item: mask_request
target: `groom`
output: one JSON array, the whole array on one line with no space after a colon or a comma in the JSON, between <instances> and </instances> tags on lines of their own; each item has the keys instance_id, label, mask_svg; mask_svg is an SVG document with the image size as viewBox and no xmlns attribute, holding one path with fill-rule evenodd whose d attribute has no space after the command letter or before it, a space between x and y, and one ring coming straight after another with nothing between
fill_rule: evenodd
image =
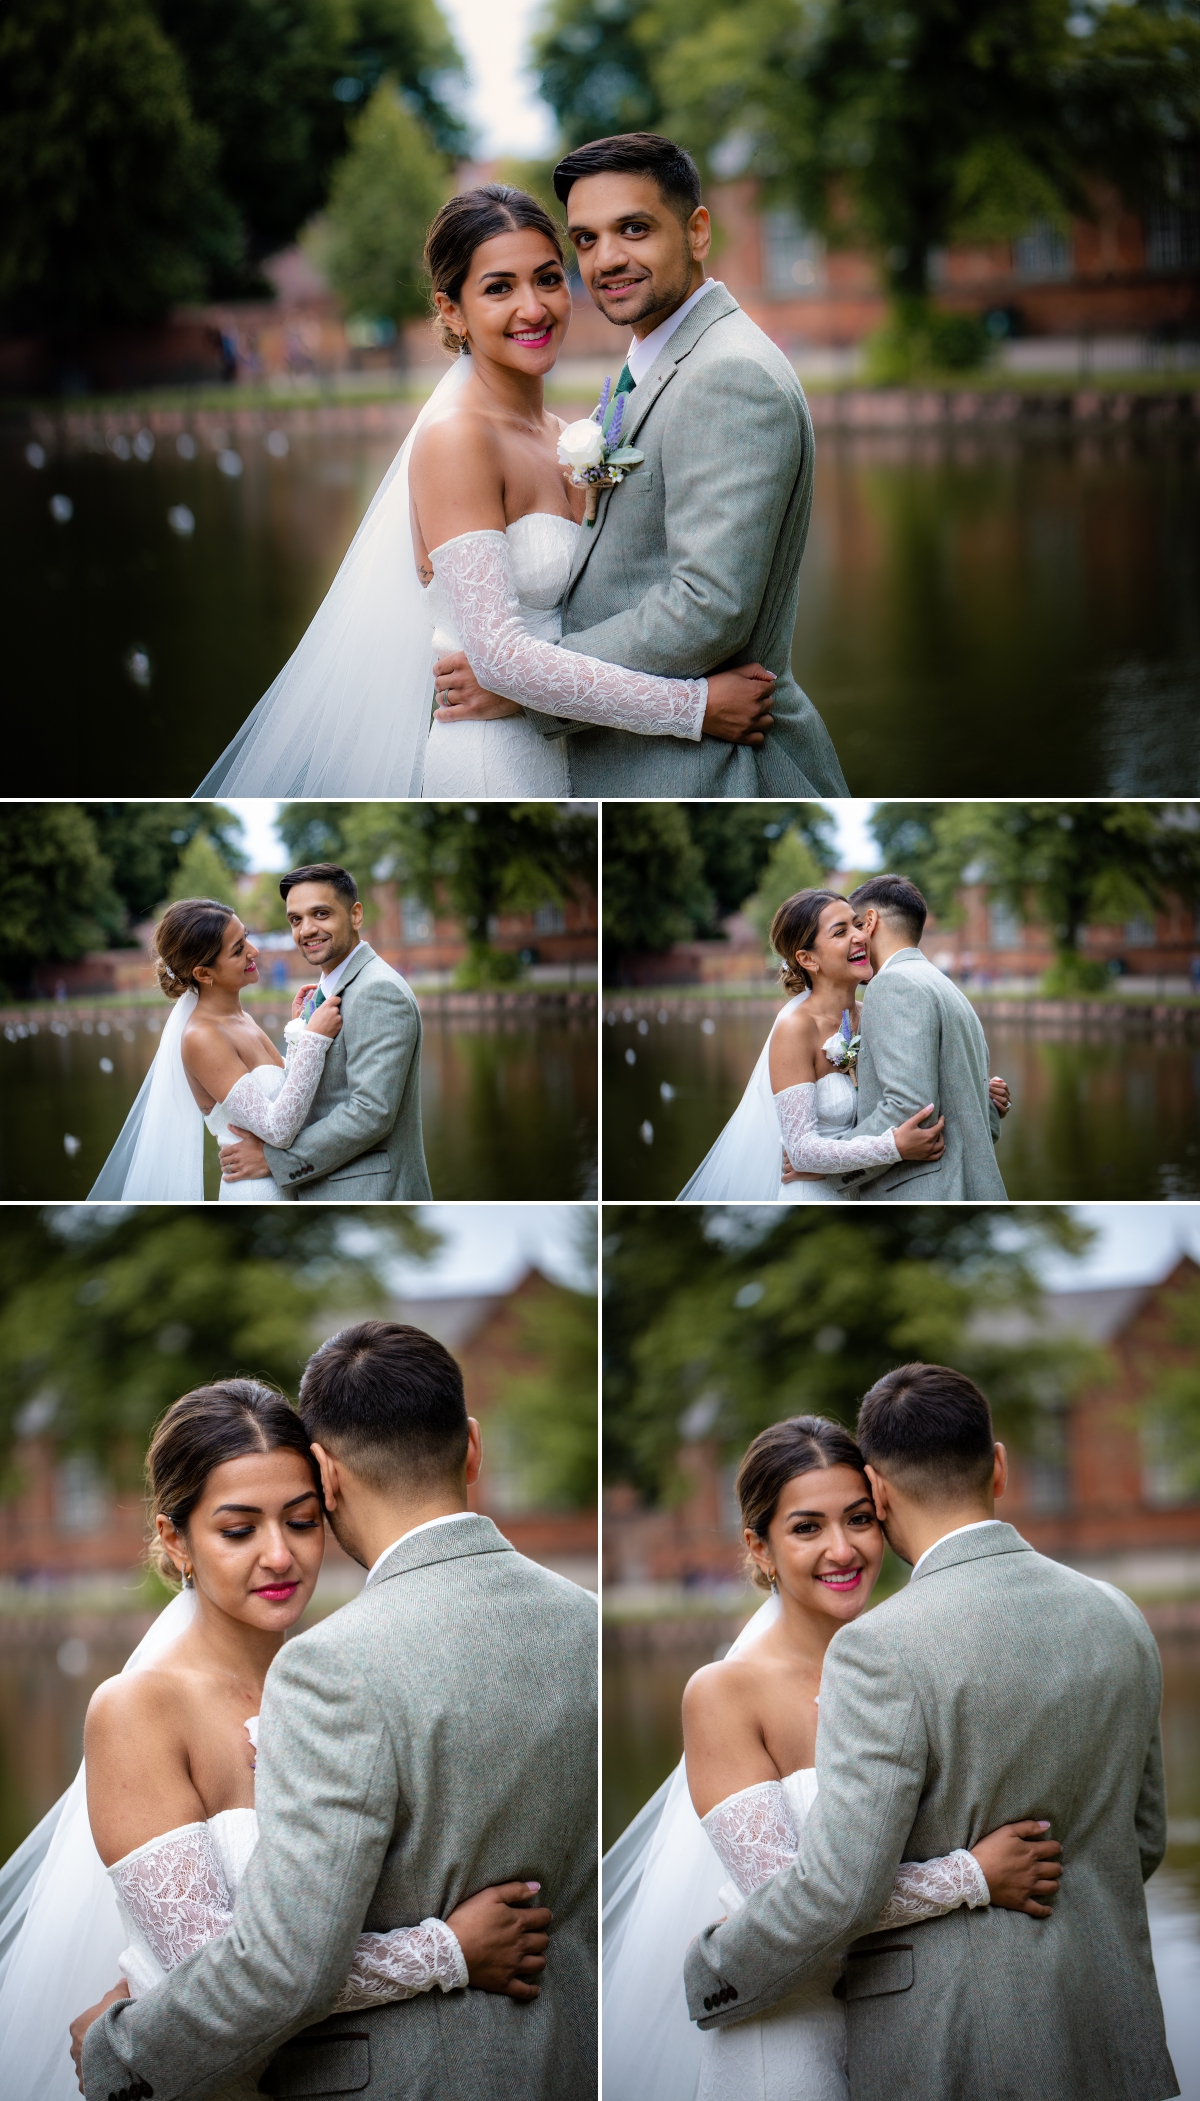
<instances>
[{"instance_id":1,"label":"groom","mask_svg":"<svg viewBox=\"0 0 1200 2101\"><path fill-rule=\"evenodd\" d=\"M914 1572L907 1588L834 1635L822 1675L816 1801L803 1827L797 1860L749 1897L743 1910L699 1936L684 1960L689 2013L705 2028L763 2014L836 1954L846 1957L836 1993L845 2001L852 2101L1162 2101L1177 2094L1152 1962L1143 1886L1165 1854L1166 1818L1159 1722L1161 1670L1155 1642L1137 1608L1118 1591L1039 1555L992 1508L1007 1479L985 1398L962 1373L917 1363L886 1374L864 1398L856 1430L886 1538ZM1028 1814L1045 1818L1062 1847L1066 1874L1048 1917L995 1907L957 1911L901 1930L872 1932L899 1865L972 1845L986 1830Z\"/></svg>"},{"instance_id":2,"label":"groom","mask_svg":"<svg viewBox=\"0 0 1200 2101\"><path fill-rule=\"evenodd\" d=\"M282 878L279 885L293 939L308 964L321 972L319 983L309 987L305 1010L339 995L342 1030L330 1045L306 1123L290 1148L280 1149L246 1133L220 1151L222 1174L228 1181L274 1177L285 1198L306 1201L374 1202L430 1198L431 1192L423 1149L420 1095L421 1018L411 987L361 937L363 912L353 875L334 863L305 865Z\"/></svg>"},{"instance_id":3,"label":"groom","mask_svg":"<svg viewBox=\"0 0 1200 2101\"><path fill-rule=\"evenodd\" d=\"M763 710L774 722L755 742L644 736L568 722L527 709L527 720L549 737L569 733L572 792L588 797L817 797L849 793L828 732L790 670L799 578L812 504L814 437L803 390L788 359L705 270L712 232L695 165L683 148L655 134L635 133L591 142L567 155L553 172L583 281L604 317L630 335L617 391L629 393L621 439L645 455L619 486L602 490L595 525L581 530L563 608L563 645L578 652L645 672L691 678L757 661L775 673L777 683ZM457 656L439 659L438 678L466 663ZM487 714L490 695L453 715Z\"/></svg>"},{"instance_id":4,"label":"groom","mask_svg":"<svg viewBox=\"0 0 1200 2101\"><path fill-rule=\"evenodd\" d=\"M989 1086L987 1046L978 1014L959 988L923 955L919 947L927 914L924 897L912 882L897 875L871 877L849 899L874 972L863 996L857 1073L858 1113L856 1124L840 1136L881 1135L929 1104L945 1122L943 1154L933 1161L903 1161L879 1171L858 1170L839 1182L843 1194L871 1201L1008 1201L995 1155L1002 1117L1008 1109L1007 1089L997 1081L995 1100Z\"/></svg>"},{"instance_id":5,"label":"groom","mask_svg":"<svg viewBox=\"0 0 1200 2101\"><path fill-rule=\"evenodd\" d=\"M373 1320L334 1335L307 1364L298 1405L320 1466L330 1524L341 1546L370 1573L356 1601L288 1642L270 1668L263 1698L255 1785L261 1835L236 1897L231 1926L139 2000L116 1999L85 2030L81 2059L87 2101L199 2101L244 2079L270 2097L361 2095L381 2101L588 2101L596 2071L596 1612L593 1598L517 1554L489 1519L467 1511L467 1488L480 1469L479 1427L466 1416L460 1368L437 1340L414 1328ZM332 2017L328 2011L348 1975L357 1935L453 1916L467 1984ZM542 1988L494 1976L497 1898L465 1899L514 1877L536 1884L553 1909L553 1931ZM528 1910L523 1889L502 1904L521 1972L537 1974L549 1912Z\"/></svg>"}]
</instances>

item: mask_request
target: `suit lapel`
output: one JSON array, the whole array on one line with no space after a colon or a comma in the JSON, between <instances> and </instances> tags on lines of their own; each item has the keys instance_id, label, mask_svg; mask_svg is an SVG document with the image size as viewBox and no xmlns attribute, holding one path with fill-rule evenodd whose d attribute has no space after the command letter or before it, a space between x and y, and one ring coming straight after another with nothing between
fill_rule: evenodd
<instances>
[{"instance_id":1,"label":"suit lapel","mask_svg":"<svg viewBox=\"0 0 1200 2101\"><path fill-rule=\"evenodd\" d=\"M666 389L680 365L710 326L741 309L723 286L717 286L694 307L667 342L643 380L629 393L622 435L623 444L634 444L641 426ZM581 527L567 589L568 593L582 573L604 527L610 505L618 491L608 487L600 492L595 525Z\"/></svg>"},{"instance_id":2,"label":"suit lapel","mask_svg":"<svg viewBox=\"0 0 1200 2101\"><path fill-rule=\"evenodd\" d=\"M338 994L343 994L365 966L375 958L375 952L364 942L356 952L350 962L336 989Z\"/></svg>"}]
</instances>

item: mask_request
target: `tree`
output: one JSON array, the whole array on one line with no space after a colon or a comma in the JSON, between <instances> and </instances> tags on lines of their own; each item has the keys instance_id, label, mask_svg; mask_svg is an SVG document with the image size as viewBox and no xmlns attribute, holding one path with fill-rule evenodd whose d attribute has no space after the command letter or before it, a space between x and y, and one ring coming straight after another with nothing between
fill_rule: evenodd
<instances>
[{"instance_id":1,"label":"tree","mask_svg":"<svg viewBox=\"0 0 1200 2101\"><path fill-rule=\"evenodd\" d=\"M353 813L354 805L338 802L295 801L282 803L276 817L276 830L286 846L294 867L324 861L340 862L347 850L346 825Z\"/></svg>"},{"instance_id":2,"label":"tree","mask_svg":"<svg viewBox=\"0 0 1200 2101\"><path fill-rule=\"evenodd\" d=\"M99 849L93 828L83 810L75 803L7 803L0 829L0 978L9 989L24 989L35 963L75 961L90 949L106 946L109 930L122 919L121 903L113 888L111 866Z\"/></svg>"},{"instance_id":3,"label":"tree","mask_svg":"<svg viewBox=\"0 0 1200 2101\"><path fill-rule=\"evenodd\" d=\"M99 319L139 321L157 317L170 303L202 296L209 271L221 260L231 265L237 252L236 224L216 185L217 137L193 114L180 55L144 0L12 0L0 23L0 192L4 230L0 238L0 306L12 326L46 324L68 336Z\"/></svg>"},{"instance_id":4,"label":"tree","mask_svg":"<svg viewBox=\"0 0 1200 2101\"><path fill-rule=\"evenodd\" d=\"M520 1343L541 1363L539 1372L509 1375L498 1396L496 1421L520 1468L533 1503L544 1508L590 1509L596 1505L598 1482L597 1304L595 1293L547 1283L545 1290L516 1302ZM595 1222L593 1213L583 1220L580 1238L590 1240L590 1261L595 1264Z\"/></svg>"},{"instance_id":5,"label":"tree","mask_svg":"<svg viewBox=\"0 0 1200 2101\"><path fill-rule=\"evenodd\" d=\"M647 10L642 0L551 0L532 42L532 56L542 97L556 113L565 151L595 138L631 131L662 129L663 101L655 82L651 40L645 34Z\"/></svg>"},{"instance_id":6,"label":"tree","mask_svg":"<svg viewBox=\"0 0 1200 2101\"><path fill-rule=\"evenodd\" d=\"M1096 1366L1093 1354L1062 1340L1007 1340L1002 1323L976 1321L979 1313L1036 1302L1035 1258L1044 1249L1081 1253L1091 1235L1061 1207L943 1206L904 1205L815 1219L798 1210L608 1206L605 1211L603 1408L606 1479L632 1483L651 1502L675 1492L677 1452L685 1439L711 1438L730 1459L766 1424L797 1412L824 1412L852 1426L861 1394L887 1369L913 1359L951 1363L979 1381L990 1399L1002 1434L1023 1436L1041 1412Z\"/></svg>"},{"instance_id":7,"label":"tree","mask_svg":"<svg viewBox=\"0 0 1200 2101\"><path fill-rule=\"evenodd\" d=\"M836 853L834 823L831 813L820 803L719 802L682 804L692 839L702 852L703 876L714 900L713 923L695 931L717 933L720 920L738 910L758 887L759 877L785 835L791 833L807 842L813 862L820 871L832 865Z\"/></svg>"},{"instance_id":8,"label":"tree","mask_svg":"<svg viewBox=\"0 0 1200 2101\"><path fill-rule=\"evenodd\" d=\"M219 804L189 803L88 803L81 806L93 829L97 844L109 864L112 886L125 911L110 945L120 945L130 927L150 917L171 895L199 893L172 892L172 879L189 844L200 835L209 841L221 865L225 879L246 869L246 857L237 843L242 827L236 815Z\"/></svg>"},{"instance_id":9,"label":"tree","mask_svg":"<svg viewBox=\"0 0 1200 2101\"><path fill-rule=\"evenodd\" d=\"M770 928L776 912L782 903L802 889L823 887L824 871L807 840L799 830L789 828L775 843L761 873L757 892L745 903L745 914L758 933L765 952L770 950Z\"/></svg>"},{"instance_id":10,"label":"tree","mask_svg":"<svg viewBox=\"0 0 1200 2101\"><path fill-rule=\"evenodd\" d=\"M605 809L603 835L603 943L606 962L617 962L623 954L666 951L676 940L689 938L696 923L707 924L713 913L713 897L703 878L703 854L691 835L686 812L681 804L663 803L609 803Z\"/></svg>"},{"instance_id":11,"label":"tree","mask_svg":"<svg viewBox=\"0 0 1200 2101\"><path fill-rule=\"evenodd\" d=\"M263 1376L294 1396L305 1361L319 1339L318 1318L334 1330L337 1307L361 1308L383 1303L382 1268L397 1252L423 1260L439 1243L415 1211L283 1206L213 1207L7 1207L0 1210L0 1454L7 1456L21 1435L50 1431L64 1449L90 1452L117 1480L135 1480L150 1429L168 1404L197 1385L239 1373Z\"/></svg>"},{"instance_id":12,"label":"tree","mask_svg":"<svg viewBox=\"0 0 1200 2101\"><path fill-rule=\"evenodd\" d=\"M465 933L469 952L455 979L461 986L483 986L511 981L522 969L518 957L492 945L493 922L500 913L528 911L596 887L596 824L590 816L546 802L513 805L413 802L350 804L343 826L347 858L369 869L376 882L393 881L433 911L451 910Z\"/></svg>"},{"instance_id":13,"label":"tree","mask_svg":"<svg viewBox=\"0 0 1200 2101\"><path fill-rule=\"evenodd\" d=\"M1080 936L1087 924L1122 919L1140 911L1161 909L1172 894L1191 901L1200 896L1200 826L1196 806L1171 807L1138 802L1004 803L884 806L885 812L903 809L910 813L902 825L885 813L878 838L888 837L907 854L910 866L896 870L916 879L936 913L951 920L962 911L957 897L965 883L981 882L1027 920L1045 925L1058 953L1044 989L1064 995L1102 988L1108 981L1104 966L1080 954Z\"/></svg>"},{"instance_id":14,"label":"tree","mask_svg":"<svg viewBox=\"0 0 1200 2101\"><path fill-rule=\"evenodd\" d=\"M1174 1361L1152 1360L1148 1367L1152 1381L1143 1428L1148 1434L1148 1455L1173 1469L1182 1491L1194 1493L1200 1486L1200 1277L1194 1270L1183 1279L1174 1297L1166 1335Z\"/></svg>"},{"instance_id":15,"label":"tree","mask_svg":"<svg viewBox=\"0 0 1200 2101\"><path fill-rule=\"evenodd\" d=\"M448 192L448 171L422 122L403 105L390 76L381 83L352 129L350 149L334 173L325 226L325 267L349 314L385 318L396 324L424 313L428 307L422 260L426 228Z\"/></svg>"},{"instance_id":16,"label":"tree","mask_svg":"<svg viewBox=\"0 0 1200 2101\"><path fill-rule=\"evenodd\" d=\"M186 846L171 877L167 899L168 903L188 898L212 898L236 908L235 887L228 865L205 833L197 832Z\"/></svg>"}]
</instances>

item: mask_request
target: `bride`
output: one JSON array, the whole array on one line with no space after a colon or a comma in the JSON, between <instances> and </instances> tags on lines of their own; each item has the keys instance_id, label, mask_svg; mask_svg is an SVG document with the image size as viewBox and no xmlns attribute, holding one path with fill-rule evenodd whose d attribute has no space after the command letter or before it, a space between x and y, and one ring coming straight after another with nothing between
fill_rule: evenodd
<instances>
[{"instance_id":1,"label":"bride","mask_svg":"<svg viewBox=\"0 0 1200 2101\"><path fill-rule=\"evenodd\" d=\"M525 705L547 715L644 734L761 742L773 676L757 664L695 680L650 676L559 648L561 607L583 514L583 491L567 481L557 448L564 426L544 405L544 379L560 355L572 300L558 228L538 200L506 185L488 184L450 199L432 223L425 251L442 341L457 360L435 390L386 476L318 613L293 656L196 792L197 796L362 797L567 796L571 791L565 734L544 735L521 712ZM463 650L486 693L488 719L454 720L459 679L442 682L433 726L434 657Z\"/></svg>"},{"instance_id":2,"label":"bride","mask_svg":"<svg viewBox=\"0 0 1200 2101\"><path fill-rule=\"evenodd\" d=\"M278 1147L288 1147L303 1126L321 1077L328 1047L342 1027L338 994L323 1002L305 1023L303 989L294 999L286 1063L266 1033L240 1005L243 989L258 982L257 952L233 909L209 898L173 903L155 929L156 973L165 996L177 1004L164 1030L151 1069L117 1141L88 1197L93 1201L203 1201L203 1127L223 1145L248 1132ZM277 1202L282 1194L272 1178L221 1180L220 1201Z\"/></svg>"},{"instance_id":3,"label":"bride","mask_svg":"<svg viewBox=\"0 0 1200 2101\"><path fill-rule=\"evenodd\" d=\"M158 1424L147 1457L147 1480L154 1532L149 1558L164 1576L183 1585L123 1669L92 1696L85 1729L85 1763L70 1791L4 1871L7 1884L23 1860L36 1869L23 1922L0 1970L0 2046L13 2090L54 2101L74 2096L68 2025L77 2015L80 2030L117 1997L145 1995L170 1970L228 1927L234 1896L257 1839L253 1781L258 1710L268 1667L313 1594L323 1555L324 1525L319 1473L299 1418L281 1395L249 1379L233 1379L199 1389L176 1402ZM513 1913L536 1886L507 1884L478 1892L448 1915L384 1933L362 1933L335 2011L348 2011L468 1984L467 1965L512 1983L542 1970L545 1938ZM248 2101L258 2088L250 2080L225 2089L224 2101Z\"/></svg>"},{"instance_id":4,"label":"bride","mask_svg":"<svg viewBox=\"0 0 1200 2101\"><path fill-rule=\"evenodd\" d=\"M815 1750L821 1666L835 1632L866 1609L885 1548L858 1446L844 1427L820 1417L799 1417L773 1425L752 1442L739 1469L736 1489L754 1581L772 1594L722 1660L704 1667L688 1682L683 1701L684 1761L620 1838L605 1861L605 2088L608 2101L848 2101L844 2013L835 1992L839 1962L758 2019L702 2031L689 2022L682 1981L683 1955L697 1931L732 1909L795 1857L803 1824L816 1796ZM1044 1823L1029 1821L1003 1826L971 1847L931 1861L903 1863L876 1929L919 1923L957 1908L997 1904L1045 1917L1061 1873Z\"/></svg>"}]
</instances>

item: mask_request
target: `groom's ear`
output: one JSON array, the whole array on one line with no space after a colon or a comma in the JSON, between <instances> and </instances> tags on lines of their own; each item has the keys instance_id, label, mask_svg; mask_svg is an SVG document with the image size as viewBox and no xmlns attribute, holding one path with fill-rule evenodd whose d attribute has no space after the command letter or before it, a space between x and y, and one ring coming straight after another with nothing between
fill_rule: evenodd
<instances>
[{"instance_id":1,"label":"groom's ear","mask_svg":"<svg viewBox=\"0 0 1200 2101\"><path fill-rule=\"evenodd\" d=\"M865 1471L872 1493L877 1518L881 1524L885 1522L889 1511L888 1488L887 1483L870 1464L866 1464Z\"/></svg>"},{"instance_id":2,"label":"groom's ear","mask_svg":"<svg viewBox=\"0 0 1200 2101\"><path fill-rule=\"evenodd\" d=\"M318 1443L312 1442L311 1449L320 1471L324 1504L327 1511L331 1513L336 1510L340 1483L337 1461Z\"/></svg>"}]
</instances>

